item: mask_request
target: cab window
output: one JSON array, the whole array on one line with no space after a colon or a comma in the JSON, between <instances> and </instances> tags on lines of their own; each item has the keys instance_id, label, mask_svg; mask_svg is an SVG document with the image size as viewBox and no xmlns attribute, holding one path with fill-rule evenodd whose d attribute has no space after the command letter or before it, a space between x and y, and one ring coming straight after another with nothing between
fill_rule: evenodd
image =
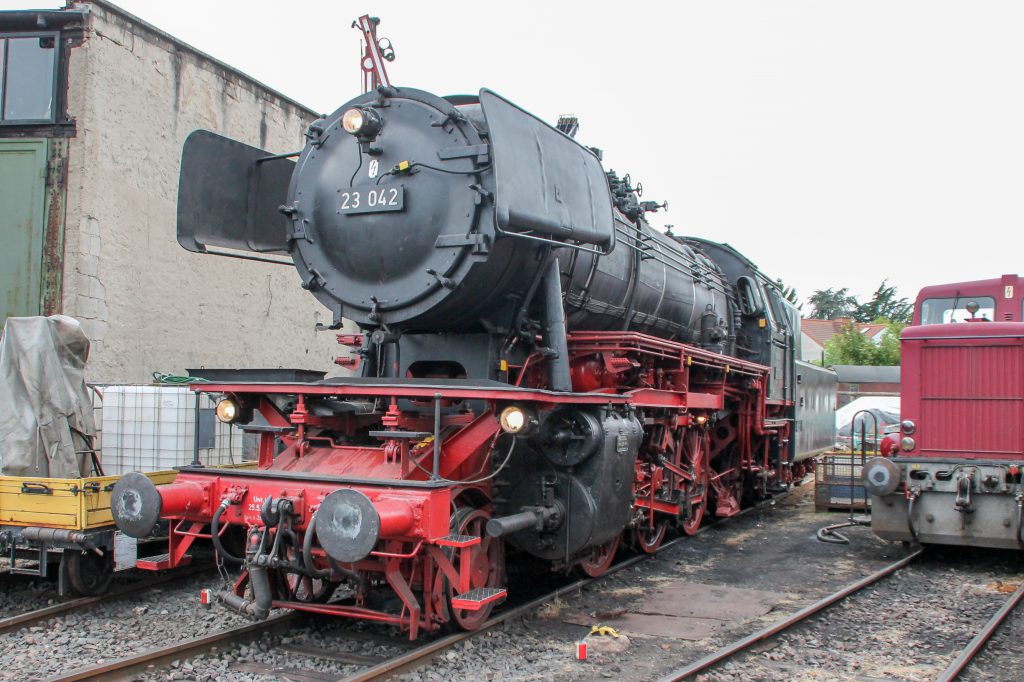
<instances>
[{"instance_id":1,"label":"cab window","mask_svg":"<svg viewBox=\"0 0 1024 682\"><path fill-rule=\"evenodd\" d=\"M964 322L972 317L969 307L973 308L976 303L979 309L972 315L977 319L994 320L995 304L994 298L986 296L961 296L954 298L941 298L925 299L921 306L921 324L925 325Z\"/></svg>"},{"instance_id":2,"label":"cab window","mask_svg":"<svg viewBox=\"0 0 1024 682\"><path fill-rule=\"evenodd\" d=\"M784 331L790 327L790 321L785 309L781 296L776 292L767 287L767 296L773 319L776 325L776 329L780 331Z\"/></svg>"}]
</instances>

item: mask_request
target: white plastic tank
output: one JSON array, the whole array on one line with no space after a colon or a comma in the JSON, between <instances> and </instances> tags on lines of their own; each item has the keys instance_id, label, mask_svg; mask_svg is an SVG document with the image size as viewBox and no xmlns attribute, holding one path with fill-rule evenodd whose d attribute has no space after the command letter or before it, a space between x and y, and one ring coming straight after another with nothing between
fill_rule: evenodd
<instances>
[{"instance_id":1,"label":"white plastic tank","mask_svg":"<svg viewBox=\"0 0 1024 682\"><path fill-rule=\"evenodd\" d=\"M132 471L159 471L190 464L193 460L193 447L195 440L196 394L184 386L142 385L111 385L96 387L101 396L101 416L100 453L105 475L118 475ZM204 393L200 398L200 443L199 458L203 465L218 465L242 462L243 434L241 430L217 420L213 413L216 404Z\"/></svg>"}]
</instances>

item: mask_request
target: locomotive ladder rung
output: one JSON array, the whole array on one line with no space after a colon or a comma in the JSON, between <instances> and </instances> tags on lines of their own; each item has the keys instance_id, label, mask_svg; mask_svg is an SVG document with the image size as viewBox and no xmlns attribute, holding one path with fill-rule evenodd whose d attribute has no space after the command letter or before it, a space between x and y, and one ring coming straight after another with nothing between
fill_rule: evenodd
<instances>
[{"instance_id":1,"label":"locomotive ladder rung","mask_svg":"<svg viewBox=\"0 0 1024 682\"><path fill-rule=\"evenodd\" d=\"M434 544L447 547L462 548L477 545L481 543L481 538L478 536L453 534L436 540Z\"/></svg>"},{"instance_id":2,"label":"locomotive ladder rung","mask_svg":"<svg viewBox=\"0 0 1024 682\"><path fill-rule=\"evenodd\" d=\"M473 611L479 610L489 603L503 598L507 596L507 590L503 588L497 588L481 587L451 598L451 607Z\"/></svg>"}]
</instances>

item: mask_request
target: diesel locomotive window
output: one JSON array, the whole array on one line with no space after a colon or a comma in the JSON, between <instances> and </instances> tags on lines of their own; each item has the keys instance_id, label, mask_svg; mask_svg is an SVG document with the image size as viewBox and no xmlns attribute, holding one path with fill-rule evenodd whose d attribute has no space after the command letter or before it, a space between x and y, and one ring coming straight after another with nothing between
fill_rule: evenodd
<instances>
[{"instance_id":1,"label":"diesel locomotive window","mask_svg":"<svg viewBox=\"0 0 1024 682\"><path fill-rule=\"evenodd\" d=\"M993 297L983 296L964 296L955 298L944 298L926 299L922 302L921 311L921 325L938 324L947 324L953 322L964 322L972 317L970 310L976 303L978 307L973 317L980 319L994 320L995 303Z\"/></svg>"},{"instance_id":2,"label":"diesel locomotive window","mask_svg":"<svg viewBox=\"0 0 1024 682\"><path fill-rule=\"evenodd\" d=\"M47 123L54 121L55 109L54 101L57 60L57 34L9 34L0 36L0 122L7 124L19 123Z\"/></svg>"}]
</instances>

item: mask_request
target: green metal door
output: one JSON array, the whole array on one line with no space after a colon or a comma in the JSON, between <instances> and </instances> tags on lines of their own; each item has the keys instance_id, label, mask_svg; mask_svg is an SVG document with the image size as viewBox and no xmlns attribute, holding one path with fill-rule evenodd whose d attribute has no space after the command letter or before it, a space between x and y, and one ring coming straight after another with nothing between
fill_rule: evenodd
<instances>
[{"instance_id":1,"label":"green metal door","mask_svg":"<svg viewBox=\"0 0 1024 682\"><path fill-rule=\"evenodd\" d=\"M47 144L45 140L0 140L0 325L10 316L40 315L40 296L43 240L45 220L45 181Z\"/></svg>"}]
</instances>

